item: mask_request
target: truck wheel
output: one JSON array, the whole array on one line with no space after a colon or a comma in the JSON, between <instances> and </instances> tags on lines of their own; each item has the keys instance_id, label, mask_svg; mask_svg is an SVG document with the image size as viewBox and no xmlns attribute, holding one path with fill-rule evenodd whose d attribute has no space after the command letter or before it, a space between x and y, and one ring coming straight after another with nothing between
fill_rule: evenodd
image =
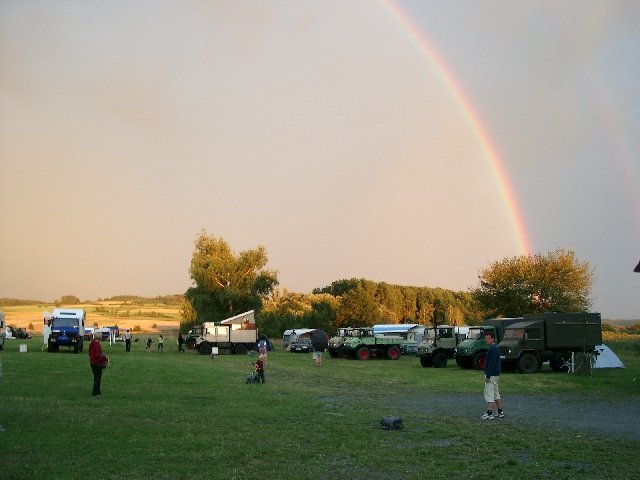
<instances>
[{"instance_id":1,"label":"truck wheel","mask_svg":"<svg viewBox=\"0 0 640 480\"><path fill-rule=\"evenodd\" d=\"M78 354L79 352L79 346L80 345L76 344L74 346L74 354Z\"/></svg>"},{"instance_id":2,"label":"truck wheel","mask_svg":"<svg viewBox=\"0 0 640 480\"><path fill-rule=\"evenodd\" d=\"M343 346L341 346L338 350L338 356L341 358L348 358L348 354L347 352Z\"/></svg>"},{"instance_id":3,"label":"truck wheel","mask_svg":"<svg viewBox=\"0 0 640 480\"><path fill-rule=\"evenodd\" d=\"M387 357L391 360L397 360L400 356L400 351L398 347L394 346L393 346L388 349L387 353Z\"/></svg>"},{"instance_id":4,"label":"truck wheel","mask_svg":"<svg viewBox=\"0 0 640 480\"><path fill-rule=\"evenodd\" d=\"M465 358L465 359L458 357L457 359L456 357L456 362L458 365L459 366L464 369L469 369L471 368L471 364L469 360Z\"/></svg>"},{"instance_id":5,"label":"truck wheel","mask_svg":"<svg viewBox=\"0 0 640 480\"><path fill-rule=\"evenodd\" d=\"M517 367L521 374L531 374L535 373L539 370L540 366L537 358L534 354L530 353L523 353L519 359L517 363Z\"/></svg>"},{"instance_id":6,"label":"truck wheel","mask_svg":"<svg viewBox=\"0 0 640 480\"><path fill-rule=\"evenodd\" d=\"M482 351L475 354L472 361L473 368L477 370L483 370L485 365L486 356L486 352Z\"/></svg>"},{"instance_id":7,"label":"truck wheel","mask_svg":"<svg viewBox=\"0 0 640 480\"><path fill-rule=\"evenodd\" d=\"M210 345L201 345L198 351L202 355L210 355L212 351L212 349Z\"/></svg>"},{"instance_id":8,"label":"truck wheel","mask_svg":"<svg viewBox=\"0 0 640 480\"><path fill-rule=\"evenodd\" d=\"M195 340L191 340L187 345L188 349L193 350L197 347L196 346Z\"/></svg>"},{"instance_id":9,"label":"truck wheel","mask_svg":"<svg viewBox=\"0 0 640 480\"><path fill-rule=\"evenodd\" d=\"M356 358L360 359L361 360L367 360L370 358L371 354L370 350L365 346L361 346L356 352Z\"/></svg>"},{"instance_id":10,"label":"truck wheel","mask_svg":"<svg viewBox=\"0 0 640 480\"><path fill-rule=\"evenodd\" d=\"M447 363L447 358L445 353L441 351L434 353L432 360L432 363L434 368L442 368L446 367Z\"/></svg>"},{"instance_id":11,"label":"truck wheel","mask_svg":"<svg viewBox=\"0 0 640 480\"><path fill-rule=\"evenodd\" d=\"M550 360L549 363L552 370L558 372L566 372L569 370L569 366L571 359L571 352L564 352L556 358Z\"/></svg>"},{"instance_id":12,"label":"truck wheel","mask_svg":"<svg viewBox=\"0 0 640 480\"><path fill-rule=\"evenodd\" d=\"M334 349L329 349L329 354L331 358L337 358L339 357L338 352Z\"/></svg>"},{"instance_id":13,"label":"truck wheel","mask_svg":"<svg viewBox=\"0 0 640 480\"><path fill-rule=\"evenodd\" d=\"M51 342L48 342L48 344L47 351L49 352L53 352L54 350L53 346Z\"/></svg>"},{"instance_id":14,"label":"truck wheel","mask_svg":"<svg viewBox=\"0 0 640 480\"><path fill-rule=\"evenodd\" d=\"M423 367L431 367L432 365L432 361L431 357L420 357L420 362Z\"/></svg>"},{"instance_id":15,"label":"truck wheel","mask_svg":"<svg viewBox=\"0 0 640 480\"><path fill-rule=\"evenodd\" d=\"M235 353L238 355L244 355L247 353L247 349L245 345L241 344L237 344L235 348Z\"/></svg>"}]
</instances>

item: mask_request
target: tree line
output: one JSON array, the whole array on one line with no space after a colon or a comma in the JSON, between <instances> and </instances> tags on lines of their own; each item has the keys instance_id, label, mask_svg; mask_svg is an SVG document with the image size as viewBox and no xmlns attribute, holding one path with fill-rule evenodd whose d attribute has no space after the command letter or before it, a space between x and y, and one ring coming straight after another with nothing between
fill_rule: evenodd
<instances>
[{"instance_id":1,"label":"tree line","mask_svg":"<svg viewBox=\"0 0 640 480\"><path fill-rule=\"evenodd\" d=\"M516 256L492 263L478 273L479 284L465 293L439 288L394 285L355 278L335 281L328 286L314 289L310 294L296 293L278 289L277 271L267 269L267 254L263 246L236 254L222 237L210 236L203 230L197 238L189 272L195 285L187 290L183 300L181 330L185 331L195 324L219 321L249 310L256 311L256 321L261 332L271 337L280 336L284 330L294 328L317 328L332 332L344 326L369 326L379 323L399 323L475 325L490 317L514 317L551 310L574 311L588 310L591 305L591 288L595 281L594 271L587 262L578 262L573 251L561 249L545 254Z\"/></svg>"}]
</instances>

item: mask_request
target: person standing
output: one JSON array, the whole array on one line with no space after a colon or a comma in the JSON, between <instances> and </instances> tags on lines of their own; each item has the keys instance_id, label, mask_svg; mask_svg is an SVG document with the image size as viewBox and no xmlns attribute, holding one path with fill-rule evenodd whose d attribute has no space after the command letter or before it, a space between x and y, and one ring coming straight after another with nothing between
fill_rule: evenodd
<instances>
[{"instance_id":1,"label":"person standing","mask_svg":"<svg viewBox=\"0 0 640 480\"><path fill-rule=\"evenodd\" d=\"M485 336L486 342L489 346L486 356L484 369L485 377L484 396L487 403L487 412L480 418L484 420L489 420L497 417L502 418L504 417L502 400L499 391L499 382L501 371L501 362L499 350L495 342L494 332L488 331ZM494 403L497 404L498 411L494 415L493 411Z\"/></svg>"},{"instance_id":2,"label":"person standing","mask_svg":"<svg viewBox=\"0 0 640 480\"><path fill-rule=\"evenodd\" d=\"M164 339L162 334L160 334L158 341L158 353L162 353L163 351L163 347Z\"/></svg>"},{"instance_id":3,"label":"person standing","mask_svg":"<svg viewBox=\"0 0 640 480\"><path fill-rule=\"evenodd\" d=\"M183 343L184 341L183 337L181 333L179 333L178 338L179 353L184 351L183 347Z\"/></svg>"},{"instance_id":4,"label":"person standing","mask_svg":"<svg viewBox=\"0 0 640 480\"><path fill-rule=\"evenodd\" d=\"M290 335L288 350L290 350L292 345L297 342L297 338L298 338L297 334L294 329Z\"/></svg>"},{"instance_id":5,"label":"person standing","mask_svg":"<svg viewBox=\"0 0 640 480\"><path fill-rule=\"evenodd\" d=\"M260 380L264 385L265 381L264 366L262 360L259 358L255 364L255 369L258 375L258 378L255 383L259 383Z\"/></svg>"},{"instance_id":6,"label":"person standing","mask_svg":"<svg viewBox=\"0 0 640 480\"><path fill-rule=\"evenodd\" d=\"M268 347L267 338L265 335L261 335L261 338L258 344L259 360L260 358L263 362L266 367L268 365L268 361L267 357Z\"/></svg>"},{"instance_id":7,"label":"person standing","mask_svg":"<svg viewBox=\"0 0 640 480\"><path fill-rule=\"evenodd\" d=\"M314 349L314 352L313 357L315 361L316 365L318 367L322 365L322 357L323 351Z\"/></svg>"},{"instance_id":8,"label":"person standing","mask_svg":"<svg viewBox=\"0 0 640 480\"><path fill-rule=\"evenodd\" d=\"M92 397L101 397L101 379L103 368L105 368L108 363L108 357L102 353L100 341L102 334L100 333L94 333L93 340L89 346L88 352L90 360L90 365L93 372L94 380L93 384Z\"/></svg>"},{"instance_id":9,"label":"person standing","mask_svg":"<svg viewBox=\"0 0 640 480\"><path fill-rule=\"evenodd\" d=\"M131 334L129 329L128 328L125 334L125 340L126 352L130 352L131 346Z\"/></svg>"},{"instance_id":10,"label":"person standing","mask_svg":"<svg viewBox=\"0 0 640 480\"><path fill-rule=\"evenodd\" d=\"M150 353L150 349L152 342L152 341L151 337L149 337L146 342L146 352L149 353Z\"/></svg>"}]
</instances>

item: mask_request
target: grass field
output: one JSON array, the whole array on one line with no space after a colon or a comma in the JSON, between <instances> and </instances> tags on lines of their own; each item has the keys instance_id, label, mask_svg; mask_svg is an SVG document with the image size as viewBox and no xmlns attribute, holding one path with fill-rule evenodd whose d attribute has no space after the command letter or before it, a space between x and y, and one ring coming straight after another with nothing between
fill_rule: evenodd
<instances>
[{"instance_id":1,"label":"grass field","mask_svg":"<svg viewBox=\"0 0 640 480\"><path fill-rule=\"evenodd\" d=\"M537 478L562 479L637 478L639 440L622 436L543 423L534 415L509 415L510 398L535 398L602 399L603 410L619 399L631 405L630 419L639 415L640 360L636 344L620 343L612 346L628 368L621 370L597 371L593 377L551 372L546 365L538 375L503 374L501 384L507 418L485 422L478 419L486 407L482 395L482 372L461 370L452 362L445 369L423 369L415 357L402 357L397 361L380 360L362 361L325 358L322 367L316 368L309 355L285 352L280 348L269 354L265 385L244 384L252 368L253 356L217 356L214 360L191 351L178 354L174 335L166 340L164 353L145 353L143 342L134 343L129 354L122 343L102 345L112 364L103 375L101 398L91 398L92 376L86 351L75 356L71 351L42 352L42 336L26 341L8 341L0 354L5 374L0 381L0 423L6 430L0 434L0 479L54 478L135 478L314 479ZM382 430L378 421L384 416L401 416L404 428L395 432ZM462 397L472 399L471 406L455 404ZM20 353L19 344L27 345L27 353Z\"/></svg>"}]
</instances>

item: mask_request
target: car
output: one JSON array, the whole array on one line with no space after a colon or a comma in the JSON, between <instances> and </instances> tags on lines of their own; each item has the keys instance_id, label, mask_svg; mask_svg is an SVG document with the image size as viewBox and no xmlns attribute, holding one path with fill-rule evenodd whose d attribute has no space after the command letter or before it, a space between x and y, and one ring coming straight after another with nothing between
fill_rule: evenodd
<instances>
[{"instance_id":1,"label":"car","mask_svg":"<svg viewBox=\"0 0 640 480\"><path fill-rule=\"evenodd\" d=\"M291 352L300 353L308 353L310 352L312 347L310 339L306 338L299 338L296 342L291 345Z\"/></svg>"},{"instance_id":2,"label":"car","mask_svg":"<svg viewBox=\"0 0 640 480\"><path fill-rule=\"evenodd\" d=\"M12 332L14 337L20 339L30 339L31 335L29 334L25 328L12 328Z\"/></svg>"}]
</instances>

